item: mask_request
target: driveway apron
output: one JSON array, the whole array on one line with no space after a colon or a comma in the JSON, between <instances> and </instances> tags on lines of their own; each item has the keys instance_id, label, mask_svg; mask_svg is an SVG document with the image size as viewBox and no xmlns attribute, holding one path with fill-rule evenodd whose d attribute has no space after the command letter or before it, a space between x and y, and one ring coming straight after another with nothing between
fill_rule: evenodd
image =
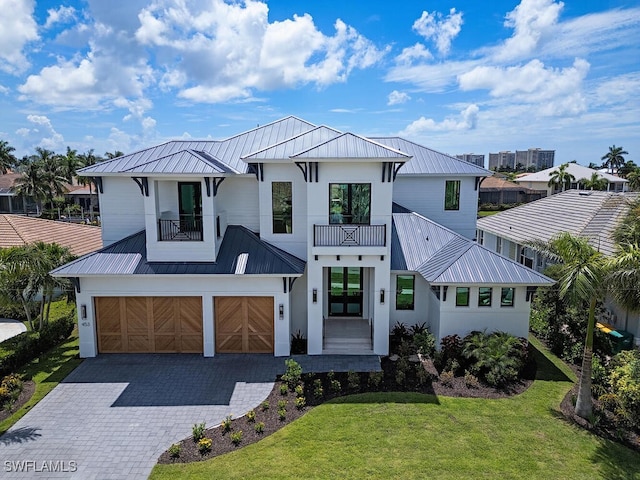
<instances>
[{"instance_id":1,"label":"driveway apron","mask_svg":"<svg viewBox=\"0 0 640 480\"><path fill-rule=\"evenodd\" d=\"M0 478L14 479L142 479L147 478L161 453L173 443L190 436L193 424L203 422L209 427L217 425L228 415L240 416L259 405L272 390L276 375L284 372L285 358L254 354L227 354L208 359L199 355L113 354L87 359L28 413L0 438ZM344 356L317 357L295 356L305 371L380 370L379 358L375 356L350 357Z\"/></svg>"}]
</instances>

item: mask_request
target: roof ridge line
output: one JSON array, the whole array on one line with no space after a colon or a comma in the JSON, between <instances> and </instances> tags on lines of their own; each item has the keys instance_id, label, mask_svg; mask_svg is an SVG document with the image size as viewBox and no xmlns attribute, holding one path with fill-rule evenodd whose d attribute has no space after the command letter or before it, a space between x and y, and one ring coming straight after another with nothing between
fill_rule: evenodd
<instances>
[{"instance_id":1,"label":"roof ridge line","mask_svg":"<svg viewBox=\"0 0 640 480\"><path fill-rule=\"evenodd\" d=\"M468 242L460 252L460 253L453 261L447 262L447 264L440 269L434 274L434 278L438 278L443 272L449 268L467 252L473 246L473 242L465 237L462 238ZM417 267L420 269L426 265L430 261L438 254L447 247L451 245L454 242L449 242L439 249L428 259Z\"/></svg>"},{"instance_id":2,"label":"roof ridge line","mask_svg":"<svg viewBox=\"0 0 640 480\"><path fill-rule=\"evenodd\" d=\"M286 256L281 254L285 253L289 255L295 256L273 245L265 240L261 238L254 232L242 225L228 225L231 227L235 227L240 228L251 234L255 241L257 241L263 244L269 250L275 255L276 255L291 268L295 270L296 266L292 264Z\"/></svg>"},{"instance_id":3,"label":"roof ridge line","mask_svg":"<svg viewBox=\"0 0 640 480\"><path fill-rule=\"evenodd\" d=\"M298 156L309 152L314 149L318 148L329 143L337 140L347 135L351 135L355 137L378 146L385 149L401 155L405 158L409 160L413 157L406 153L366 137L356 134L352 132L346 131L337 136L333 138L317 144L305 150L303 150L292 155L289 158L297 157Z\"/></svg>"},{"instance_id":4,"label":"roof ridge line","mask_svg":"<svg viewBox=\"0 0 640 480\"><path fill-rule=\"evenodd\" d=\"M221 140L219 140L220 143L227 142L231 140L250 133L289 119L295 119L299 121L307 124L312 127L316 127L316 125L303 119L293 115L289 115L284 117L262 125L258 125L258 126Z\"/></svg>"},{"instance_id":5,"label":"roof ridge line","mask_svg":"<svg viewBox=\"0 0 640 480\"><path fill-rule=\"evenodd\" d=\"M265 147L259 150L251 152L247 154L240 157L241 161L251 156L256 155L265 151L296 139L304 135L306 135L321 128L326 128L334 131L339 134L345 133L325 125L316 126L310 130L303 132L281 141L271 145Z\"/></svg>"},{"instance_id":6,"label":"roof ridge line","mask_svg":"<svg viewBox=\"0 0 640 480\"><path fill-rule=\"evenodd\" d=\"M476 243L478 242L473 242L476 246L484 250L509 262L518 266L529 270L538 276L550 278L532 268L527 267L524 265L506 256L500 254L494 251L483 245Z\"/></svg>"},{"instance_id":7,"label":"roof ridge line","mask_svg":"<svg viewBox=\"0 0 640 480\"><path fill-rule=\"evenodd\" d=\"M22 236L20 232L16 227L13 222L11 218L6 218L7 222L14 231L19 238L26 244L28 244L27 240ZM8 217L6 214L5 217Z\"/></svg>"}]
</instances>

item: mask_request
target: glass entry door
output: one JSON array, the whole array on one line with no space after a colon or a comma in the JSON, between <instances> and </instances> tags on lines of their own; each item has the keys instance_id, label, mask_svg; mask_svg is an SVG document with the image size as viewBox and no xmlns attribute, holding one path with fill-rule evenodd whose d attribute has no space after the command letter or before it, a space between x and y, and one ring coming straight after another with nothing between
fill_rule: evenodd
<instances>
[{"instance_id":1,"label":"glass entry door","mask_svg":"<svg viewBox=\"0 0 640 480\"><path fill-rule=\"evenodd\" d=\"M331 267L329 278L329 316L362 316L363 294L363 269L359 267Z\"/></svg>"}]
</instances>

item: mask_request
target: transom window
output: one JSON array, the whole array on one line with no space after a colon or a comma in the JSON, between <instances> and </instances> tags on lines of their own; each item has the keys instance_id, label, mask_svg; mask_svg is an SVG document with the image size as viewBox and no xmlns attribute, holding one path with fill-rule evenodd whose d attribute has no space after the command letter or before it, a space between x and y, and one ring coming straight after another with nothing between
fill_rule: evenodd
<instances>
[{"instance_id":1,"label":"transom window","mask_svg":"<svg viewBox=\"0 0 640 480\"><path fill-rule=\"evenodd\" d=\"M292 182L272 182L272 213L273 233L292 233Z\"/></svg>"},{"instance_id":2,"label":"transom window","mask_svg":"<svg viewBox=\"0 0 640 480\"><path fill-rule=\"evenodd\" d=\"M445 184L445 210L459 210L460 204L460 180L447 180Z\"/></svg>"},{"instance_id":3,"label":"transom window","mask_svg":"<svg viewBox=\"0 0 640 480\"><path fill-rule=\"evenodd\" d=\"M492 300L492 287L480 287L479 290L478 307L490 307Z\"/></svg>"},{"instance_id":4,"label":"transom window","mask_svg":"<svg viewBox=\"0 0 640 480\"><path fill-rule=\"evenodd\" d=\"M329 186L329 224L370 224L370 219L371 189L371 184L347 184L331 183Z\"/></svg>"},{"instance_id":5,"label":"transom window","mask_svg":"<svg viewBox=\"0 0 640 480\"><path fill-rule=\"evenodd\" d=\"M515 289L512 287L504 287L501 291L501 307L514 307L514 301Z\"/></svg>"},{"instance_id":6,"label":"transom window","mask_svg":"<svg viewBox=\"0 0 640 480\"><path fill-rule=\"evenodd\" d=\"M397 275L396 280L396 310L414 310L415 277L414 275Z\"/></svg>"},{"instance_id":7,"label":"transom window","mask_svg":"<svg viewBox=\"0 0 640 480\"><path fill-rule=\"evenodd\" d=\"M469 306L469 294L470 288L468 287L457 287L456 290L456 306Z\"/></svg>"}]
</instances>

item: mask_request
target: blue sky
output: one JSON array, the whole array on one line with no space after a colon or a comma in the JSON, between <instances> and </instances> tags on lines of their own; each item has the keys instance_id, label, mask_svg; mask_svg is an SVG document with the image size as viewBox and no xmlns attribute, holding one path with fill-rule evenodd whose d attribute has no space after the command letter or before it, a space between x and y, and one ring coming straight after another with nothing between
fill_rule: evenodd
<instances>
[{"instance_id":1,"label":"blue sky","mask_svg":"<svg viewBox=\"0 0 640 480\"><path fill-rule=\"evenodd\" d=\"M556 150L556 163L575 159L580 163L598 162L610 145L624 146L633 160L640 164L640 6L637 1L552 0L492 1L271 1L169 0L67 1L0 0L0 138L8 141L20 156L32 153L37 146L63 152L68 145L82 153L93 147L98 154L116 150L129 152L173 138L223 138L288 115L364 135L399 135L446 153L481 153L537 147Z\"/></svg>"}]
</instances>

